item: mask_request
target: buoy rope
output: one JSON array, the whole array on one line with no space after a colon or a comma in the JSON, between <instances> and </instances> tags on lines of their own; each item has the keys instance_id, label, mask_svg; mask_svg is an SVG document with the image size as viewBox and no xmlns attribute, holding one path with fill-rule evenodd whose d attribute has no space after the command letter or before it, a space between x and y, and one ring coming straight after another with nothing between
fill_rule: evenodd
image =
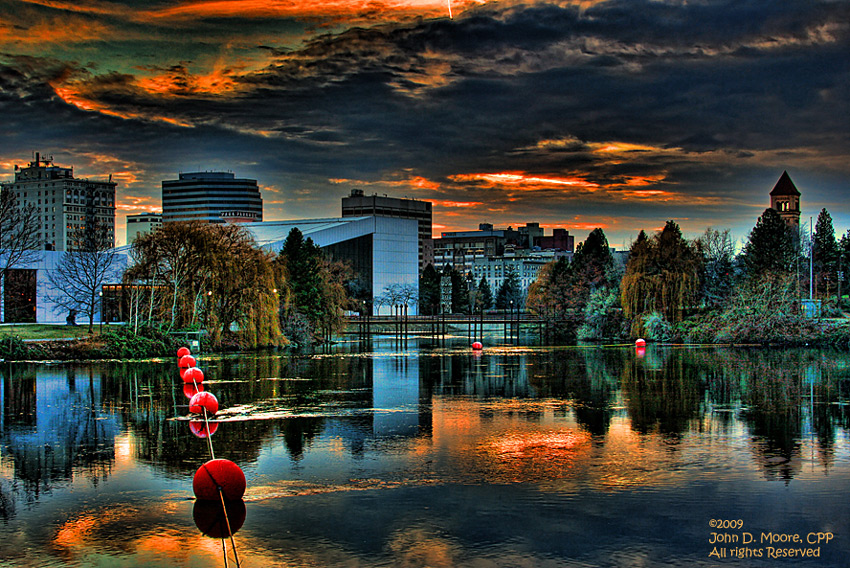
<instances>
[{"instance_id":1,"label":"buoy rope","mask_svg":"<svg viewBox=\"0 0 850 568\"><path fill-rule=\"evenodd\" d=\"M221 540L223 552L224 564L225 568L228 568L228 562L226 546L224 537Z\"/></svg>"},{"instance_id":2,"label":"buoy rope","mask_svg":"<svg viewBox=\"0 0 850 568\"><path fill-rule=\"evenodd\" d=\"M222 486L217 482L210 472L206 470L208 474L215 484L219 495L226 525L237 568L239 568L240 564L238 554L225 503ZM206 406L202 405L206 436L211 457L214 461L215 457L212 441L212 435L209 426L209 419ZM228 568L226 544L223 536L222 543L224 562L225 568ZM198 384L193 375L192 379L196 392L200 392L198 389Z\"/></svg>"}]
</instances>

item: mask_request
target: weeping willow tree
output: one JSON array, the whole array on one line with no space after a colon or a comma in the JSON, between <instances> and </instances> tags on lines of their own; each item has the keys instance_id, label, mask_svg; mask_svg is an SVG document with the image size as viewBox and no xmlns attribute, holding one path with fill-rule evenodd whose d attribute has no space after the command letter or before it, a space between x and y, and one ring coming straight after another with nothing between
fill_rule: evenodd
<instances>
[{"instance_id":1,"label":"weeping willow tree","mask_svg":"<svg viewBox=\"0 0 850 568\"><path fill-rule=\"evenodd\" d=\"M684 312L698 302L700 286L699 276L701 269L702 257L691 243L684 239L677 224L669 220L661 232L650 238L642 231L630 249L629 259L621 285L621 303L626 317L632 320L631 333L636 336L644 334L644 316L654 313L661 314L668 322L675 323L683 320Z\"/></svg>"},{"instance_id":2,"label":"weeping willow tree","mask_svg":"<svg viewBox=\"0 0 850 568\"><path fill-rule=\"evenodd\" d=\"M242 346L277 345L284 341L278 323L278 292L283 286L282 274L273 261L273 255L260 249L246 229L238 225L191 222L175 222L166 224L154 232L137 238L133 245L133 265L124 273L125 283L130 289L144 285L150 292L146 299L148 324L158 322L168 329L184 329L201 327L207 331L214 345L219 345L228 336L234 336ZM146 308L140 305L136 309L142 312Z\"/></svg>"}]
</instances>

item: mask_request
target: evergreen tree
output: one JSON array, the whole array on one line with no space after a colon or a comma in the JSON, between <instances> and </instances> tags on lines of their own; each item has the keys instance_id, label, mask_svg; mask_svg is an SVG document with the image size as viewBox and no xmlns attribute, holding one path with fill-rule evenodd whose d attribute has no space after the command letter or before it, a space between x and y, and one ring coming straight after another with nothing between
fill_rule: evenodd
<instances>
[{"instance_id":1,"label":"evergreen tree","mask_svg":"<svg viewBox=\"0 0 850 568\"><path fill-rule=\"evenodd\" d=\"M440 299L441 291L440 274L430 262L425 268L422 273L419 280L419 310L422 315L434 315L439 314Z\"/></svg>"},{"instance_id":2,"label":"evergreen tree","mask_svg":"<svg viewBox=\"0 0 850 568\"><path fill-rule=\"evenodd\" d=\"M494 301L492 292L488 282L485 277L482 276L477 288L477 304L479 309L484 310L490 309L493 305L493 301Z\"/></svg>"},{"instance_id":3,"label":"evergreen tree","mask_svg":"<svg viewBox=\"0 0 850 568\"><path fill-rule=\"evenodd\" d=\"M512 266L508 266L505 271L505 278L497 293L496 304L496 309L508 309L512 306L519 310L522 298L521 283L516 269Z\"/></svg>"},{"instance_id":4,"label":"evergreen tree","mask_svg":"<svg viewBox=\"0 0 850 568\"><path fill-rule=\"evenodd\" d=\"M774 209L768 207L757 221L756 225L749 235L749 239L738 258L742 277L746 279L758 278L765 273L780 274L791 274L794 270L797 258L797 248L795 244L795 231L789 228Z\"/></svg>"},{"instance_id":5,"label":"evergreen tree","mask_svg":"<svg viewBox=\"0 0 850 568\"><path fill-rule=\"evenodd\" d=\"M839 249L836 240L831 216L826 209L822 209L816 222L812 246L814 272L816 277L816 291L829 296L836 288L836 275L838 268Z\"/></svg>"},{"instance_id":6,"label":"evergreen tree","mask_svg":"<svg viewBox=\"0 0 850 568\"><path fill-rule=\"evenodd\" d=\"M552 332L556 340L570 341L575 339L577 331L584 321L586 307L593 291L600 290L600 298L604 289L616 290L617 278L613 256L608 245L607 239L602 229L597 228L593 230L585 241L578 246L571 263L565 257L548 264L539 272L536 280L529 288L527 304L528 309L546 321L548 331Z\"/></svg>"},{"instance_id":7,"label":"evergreen tree","mask_svg":"<svg viewBox=\"0 0 850 568\"><path fill-rule=\"evenodd\" d=\"M578 246L572 260L572 269L576 277L586 288L585 302L591 291L603 286L609 286L613 284L614 276L613 272L614 266L614 259L604 232L601 228L596 228L589 234L587 239Z\"/></svg>"},{"instance_id":8,"label":"evergreen tree","mask_svg":"<svg viewBox=\"0 0 850 568\"><path fill-rule=\"evenodd\" d=\"M321 295L320 291L322 286L319 268L322 252L309 238L305 240L299 228L293 228L288 235L280 252L279 259L286 271L290 297L289 311L296 311L314 323L319 322L323 312Z\"/></svg>"},{"instance_id":9,"label":"evergreen tree","mask_svg":"<svg viewBox=\"0 0 850 568\"><path fill-rule=\"evenodd\" d=\"M285 270L287 289L286 300L281 308L281 322L286 334L290 330L309 329L313 337L295 339L300 343L306 340L318 341L320 334L328 335L339 330L342 324L342 311L352 306L345 286L354 276L349 266L326 258L320 247L309 238L304 239L302 234L297 228L293 228L288 235L278 257L278 261Z\"/></svg>"}]
</instances>

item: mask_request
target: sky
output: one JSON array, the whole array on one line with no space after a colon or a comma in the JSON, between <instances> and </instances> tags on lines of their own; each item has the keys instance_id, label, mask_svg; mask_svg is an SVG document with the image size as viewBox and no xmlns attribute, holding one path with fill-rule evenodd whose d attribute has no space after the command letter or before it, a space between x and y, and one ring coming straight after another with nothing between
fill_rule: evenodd
<instances>
[{"instance_id":1,"label":"sky","mask_svg":"<svg viewBox=\"0 0 850 568\"><path fill-rule=\"evenodd\" d=\"M657 231L672 219L692 238L712 227L743 241L769 202L769 192L786 169L801 192L803 223L827 208L839 236L850 228L847 200L850 159L850 2L843 0L567 0L563 1L297 0L0 0L0 180L8 181L38 151L84 178L117 180L118 241L124 238L125 215L160 210L161 181L191 171L225 171L258 180L264 201L264 220L336 217L349 190L433 201L435 232L476 228L483 221L502 227L538 222L545 228L565 227L581 242L593 228L602 227L613 247L627 247L640 230Z\"/></svg>"}]
</instances>

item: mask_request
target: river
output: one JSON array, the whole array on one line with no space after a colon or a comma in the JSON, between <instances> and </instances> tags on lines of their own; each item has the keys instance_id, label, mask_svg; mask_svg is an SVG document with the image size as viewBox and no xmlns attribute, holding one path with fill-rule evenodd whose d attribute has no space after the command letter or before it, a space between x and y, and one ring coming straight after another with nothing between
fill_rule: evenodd
<instances>
[{"instance_id":1,"label":"river","mask_svg":"<svg viewBox=\"0 0 850 568\"><path fill-rule=\"evenodd\" d=\"M845 566L850 552L850 445L850 354L845 352L672 346L594 346L552 347L496 345L474 354L462 339L439 345L417 337L401 343L388 336L365 342L347 341L321 352L299 355L263 354L199 355L207 390L217 395L222 410L212 424L214 455L238 463L248 480L244 501L228 507L234 538L217 539L221 512L193 498L192 478L210 454L206 440L194 436L176 360L59 364L3 364L0 382L0 566L234 566L257 567L502 567Z\"/></svg>"}]
</instances>

